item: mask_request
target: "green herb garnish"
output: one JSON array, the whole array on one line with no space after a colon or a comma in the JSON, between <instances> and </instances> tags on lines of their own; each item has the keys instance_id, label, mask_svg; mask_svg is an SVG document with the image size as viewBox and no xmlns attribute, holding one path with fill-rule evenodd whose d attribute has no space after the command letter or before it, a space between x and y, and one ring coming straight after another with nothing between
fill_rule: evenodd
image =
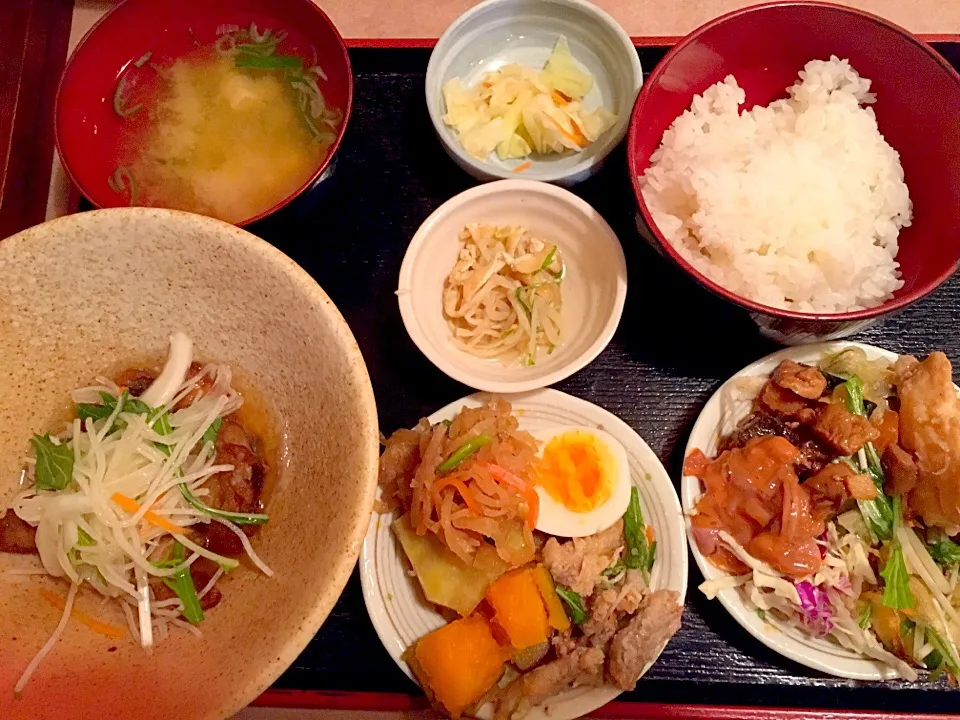
<instances>
[{"instance_id":1,"label":"green herb garnish","mask_svg":"<svg viewBox=\"0 0 960 720\"><path fill-rule=\"evenodd\" d=\"M885 582L883 597L882 601L885 606L897 610L915 608L916 601L909 587L910 578L906 568L902 547L896 536L896 529L900 527L902 520L901 504L900 497L896 496L893 500L894 526L893 538L890 544L890 554L886 563L880 572Z\"/></svg>"},{"instance_id":2,"label":"green herb garnish","mask_svg":"<svg viewBox=\"0 0 960 720\"><path fill-rule=\"evenodd\" d=\"M879 457L872 443L867 442L863 449L867 461L864 466L857 460L852 459L847 462L857 471L869 475L878 489L877 497L868 501L858 501L858 506L866 524L872 535L879 540L890 540L893 535L893 511L890 499L884 492L885 476L883 472ZM863 381L854 373L848 377L843 384L847 397L847 408L851 413L865 417L867 413L863 396Z\"/></svg>"},{"instance_id":3,"label":"green herb garnish","mask_svg":"<svg viewBox=\"0 0 960 720\"><path fill-rule=\"evenodd\" d=\"M189 567L181 570L170 576L162 578L164 584L172 590L180 600L183 606L181 613L186 620L192 624L197 625L204 620L204 615ZM184 546L175 541L172 558L153 564L161 568L171 568L182 564L186 559Z\"/></svg>"},{"instance_id":4,"label":"green herb garnish","mask_svg":"<svg viewBox=\"0 0 960 720\"><path fill-rule=\"evenodd\" d=\"M226 511L210 507L206 505L195 496L185 484L181 483L179 486L181 493L186 501L196 509L212 517L216 517L227 520L240 525L261 525L266 523L269 519L268 515L260 513L238 513Z\"/></svg>"},{"instance_id":5,"label":"green herb garnish","mask_svg":"<svg viewBox=\"0 0 960 720\"><path fill-rule=\"evenodd\" d=\"M583 598L579 594L574 591L558 585L555 589L557 594L565 604L567 614L571 622L577 625L581 625L587 620L588 615Z\"/></svg>"},{"instance_id":6,"label":"green herb garnish","mask_svg":"<svg viewBox=\"0 0 960 720\"><path fill-rule=\"evenodd\" d=\"M960 564L960 546L949 539L945 539L938 542L928 549L932 558L939 564L943 566L948 567Z\"/></svg>"},{"instance_id":7,"label":"green herb garnish","mask_svg":"<svg viewBox=\"0 0 960 720\"><path fill-rule=\"evenodd\" d=\"M478 452L481 448L490 443L492 439L489 435L481 434L467 441L451 454L449 458L442 463L437 468L437 472L442 473L450 472L457 467L469 457Z\"/></svg>"},{"instance_id":8,"label":"green herb garnish","mask_svg":"<svg viewBox=\"0 0 960 720\"><path fill-rule=\"evenodd\" d=\"M64 490L72 480L74 464L74 455L73 450L70 446L63 444L55 444L48 434L42 436L35 434L31 440L36 456L35 477L36 487L41 490L58 491Z\"/></svg>"},{"instance_id":9,"label":"green herb garnish","mask_svg":"<svg viewBox=\"0 0 960 720\"><path fill-rule=\"evenodd\" d=\"M303 64L301 59L295 56L275 55L256 55L241 51L237 56L235 60L236 68L271 69L298 70L303 70Z\"/></svg>"},{"instance_id":10,"label":"green herb garnish","mask_svg":"<svg viewBox=\"0 0 960 720\"><path fill-rule=\"evenodd\" d=\"M860 628L865 630L870 627L872 620L872 605L868 603L860 614L858 620L858 624Z\"/></svg>"},{"instance_id":11,"label":"green herb garnish","mask_svg":"<svg viewBox=\"0 0 960 720\"><path fill-rule=\"evenodd\" d=\"M649 574L655 561L656 553L656 542L648 543L646 535L646 528L639 500L639 494L636 487L632 487L630 499L627 510L623 517L624 521L624 533L626 544L626 551L624 557L624 562L627 568L639 569L643 572L645 579L649 582Z\"/></svg>"},{"instance_id":12,"label":"green herb garnish","mask_svg":"<svg viewBox=\"0 0 960 720\"><path fill-rule=\"evenodd\" d=\"M202 441L205 443L215 444L219 432L223 423L222 418L218 417L211 424L203 434Z\"/></svg>"}]
</instances>

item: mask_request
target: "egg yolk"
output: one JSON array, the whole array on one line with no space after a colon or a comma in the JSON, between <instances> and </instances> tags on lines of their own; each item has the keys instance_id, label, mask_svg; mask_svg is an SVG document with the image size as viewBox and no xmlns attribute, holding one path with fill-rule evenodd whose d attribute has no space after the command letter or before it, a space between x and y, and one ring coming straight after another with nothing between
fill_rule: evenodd
<instances>
[{"instance_id":1,"label":"egg yolk","mask_svg":"<svg viewBox=\"0 0 960 720\"><path fill-rule=\"evenodd\" d=\"M582 513L588 512L601 505L610 498L615 474L615 460L606 445L589 433L581 431L571 431L552 438L546 446L536 471L536 484L542 487L554 500L573 512Z\"/></svg>"}]
</instances>

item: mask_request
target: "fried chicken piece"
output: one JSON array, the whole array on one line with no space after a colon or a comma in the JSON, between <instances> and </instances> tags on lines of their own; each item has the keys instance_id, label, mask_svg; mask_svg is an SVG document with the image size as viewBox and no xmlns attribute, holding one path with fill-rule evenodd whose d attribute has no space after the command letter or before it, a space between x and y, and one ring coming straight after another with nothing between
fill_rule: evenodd
<instances>
[{"instance_id":1,"label":"fried chicken piece","mask_svg":"<svg viewBox=\"0 0 960 720\"><path fill-rule=\"evenodd\" d=\"M917 469L917 483L906 497L906 504L911 514L919 515L928 526L953 527L960 525L960 401L953 383L951 362L942 352L933 352L922 363L911 357L900 358L894 367L900 404L900 446L915 457Z\"/></svg>"}]
</instances>

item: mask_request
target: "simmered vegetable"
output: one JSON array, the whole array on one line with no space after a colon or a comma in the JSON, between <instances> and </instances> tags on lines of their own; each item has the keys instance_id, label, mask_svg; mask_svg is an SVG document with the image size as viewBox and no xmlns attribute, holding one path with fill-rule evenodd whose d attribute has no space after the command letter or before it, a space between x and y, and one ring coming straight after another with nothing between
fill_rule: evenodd
<instances>
[{"instance_id":1,"label":"simmered vegetable","mask_svg":"<svg viewBox=\"0 0 960 720\"><path fill-rule=\"evenodd\" d=\"M534 571L534 576L536 581L547 611L547 620L550 627L560 631L566 631L570 626L570 622L564 610L562 602L557 594L553 579L548 570L543 565L537 565Z\"/></svg>"},{"instance_id":2,"label":"simmered vegetable","mask_svg":"<svg viewBox=\"0 0 960 720\"><path fill-rule=\"evenodd\" d=\"M546 642L548 635L548 615L536 575L536 569L528 567L513 571L499 578L487 589L486 596L487 601L495 613L494 620L505 632L514 648L519 650Z\"/></svg>"},{"instance_id":3,"label":"simmered vegetable","mask_svg":"<svg viewBox=\"0 0 960 720\"><path fill-rule=\"evenodd\" d=\"M458 718L484 695L502 675L505 662L512 651L506 650L497 643L489 622L479 614L454 621L441 627L420 639L409 655L409 662L422 687L431 699L446 710L452 718Z\"/></svg>"},{"instance_id":4,"label":"simmered vegetable","mask_svg":"<svg viewBox=\"0 0 960 720\"><path fill-rule=\"evenodd\" d=\"M463 562L434 535L417 535L410 526L409 519L406 515L393 522L391 526L416 574L427 600L452 609L462 616L469 615L481 601L489 584L509 569L509 565L500 558L493 546L485 544L478 549L471 566Z\"/></svg>"}]
</instances>

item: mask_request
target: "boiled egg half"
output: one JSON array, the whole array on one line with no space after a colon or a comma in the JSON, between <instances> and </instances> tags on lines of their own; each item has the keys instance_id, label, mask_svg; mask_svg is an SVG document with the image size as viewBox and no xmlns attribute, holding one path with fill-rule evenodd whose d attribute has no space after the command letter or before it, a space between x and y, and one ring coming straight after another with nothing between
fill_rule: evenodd
<instances>
[{"instance_id":1,"label":"boiled egg half","mask_svg":"<svg viewBox=\"0 0 960 720\"><path fill-rule=\"evenodd\" d=\"M533 476L540 503L536 529L548 534L561 537L582 537L592 535L609 527L624 515L630 500L631 482L627 455L622 445L607 432L594 428L570 426L533 434L542 446Z\"/></svg>"}]
</instances>

